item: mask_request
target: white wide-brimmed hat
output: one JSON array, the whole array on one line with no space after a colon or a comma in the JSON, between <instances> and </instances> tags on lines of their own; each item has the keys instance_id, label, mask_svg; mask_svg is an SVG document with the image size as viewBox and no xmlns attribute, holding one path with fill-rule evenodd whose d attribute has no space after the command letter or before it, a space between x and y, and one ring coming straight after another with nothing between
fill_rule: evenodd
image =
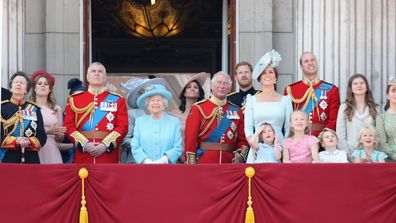
<instances>
[{"instance_id":1,"label":"white wide-brimmed hat","mask_svg":"<svg viewBox=\"0 0 396 223\"><path fill-rule=\"evenodd\" d=\"M253 79L258 81L258 79L263 71L269 66L274 68L279 66L280 63L282 59L280 55L276 50L272 49L272 50L266 53L265 54L263 57L261 57L254 67L252 75Z\"/></svg>"},{"instance_id":2,"label":"white wide-brimmed hat","mask_svg":"<svg viewBox=\"0 0 396 223\"><path fill-rule=\"evenodd\" d=\"M166 86L166 81L162 78L145 79L137 78L133 78L125 82L120 84L121 91L128 94L127 97L127 102L129 107L135 109L139 108L138 107L137 103L137 99L141 94L141 90L146 87L152 85L157 84Z\"/></svg>"}]
</instances>

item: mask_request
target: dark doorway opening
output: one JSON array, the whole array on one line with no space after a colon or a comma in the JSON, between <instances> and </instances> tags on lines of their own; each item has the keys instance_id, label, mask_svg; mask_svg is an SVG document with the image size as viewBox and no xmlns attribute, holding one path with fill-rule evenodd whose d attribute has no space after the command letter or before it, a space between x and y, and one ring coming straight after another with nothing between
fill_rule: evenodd
<instances>
[{"instance_id":1,"label":"dark doorway opening","mask_svg":"<svg viewBox=\"0 0 396 223\"><path fill-rule=\"evenodd\" d=\"M145 0L97 0L91 1L92 23L92 61L99 61L105 64L108 73L188 73L205 72L214 73L221 70L222 36L222 0L193 0L191 4L181 9L184 14L182 28L179 34L167 37L160 37L156 38L144 36L134 35L128 26L134 26L131 20L135 19L139 22L139 17L144 10L149 10L151 6L144 8L142 4L150 4ZM181 4L190 4L188 0L157 0L157 4L166 1L177 6ZM163 11L157 9L156 16L169 16L173 11L169 7L165 7ZM134 10L127 11L124 7L132 7L137 6Z\"/></svg>"}]
</instances>

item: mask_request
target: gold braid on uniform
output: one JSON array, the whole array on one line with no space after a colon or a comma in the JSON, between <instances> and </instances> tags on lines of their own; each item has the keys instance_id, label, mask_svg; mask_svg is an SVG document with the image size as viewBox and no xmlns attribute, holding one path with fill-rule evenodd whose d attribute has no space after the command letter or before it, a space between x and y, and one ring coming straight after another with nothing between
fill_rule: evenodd
<instances>
[{"instance_id":1,"label":"gold braid on uniform","mask_svg":"<svg viewBox=\"0 0 396 223\"><path fill-rule=\"evenodd\" d=\"M76 114L75 118L76 128L78 128L83 120L90 114L91 117L92 115L95 107L94 102L89 103L86 107L81 108L77 108L74 104L74 99L72 96L70 99L70 106L71 108ZM77 120L77 114L81 114L79 113L84 113L80 120Z\"/></svg>"},{"instance_id":2,"label":"gold braid on uniform","mask_svg":"<svg viewBox=\"0 0 396 223\"><path fill-rule=\"evenodd\" d=\"M305 92L304 96L299 99L297 99L292 95L291 88L289 85L287 88L287 93L291 98L292 101L296 106L295 110L296 109L300 103L305 101L305 102L304 106L299 110L305 111L311 99L313 100L311 101L318 103L318 99L316 96L315 91L316 90L312 87L320 81L317 77L316 79L312 81L307 81L309 80L305 79L302 81L309 86L308 90ZM314 103L312 103L312 111L314 111ZM319 117L319 109L317 109L318 115Z\"/></svg>"},{"instance_id":3,"label":"gold braid on uniform","mask_svg":"<svg viewBox=\"0 0 396 223\"><path fill-rule=\"evenodd\" d=\"M205 120L211 119L210 120L210 121L206 128L199 134L199 138L200 137L205 134L213 123L217 115L219 108L215 108L211 113L210 115L206 116L200 105L196 105L198 109L202 115ZM202 127L204 123L205 122L202 122L200 128L202 128Z\"/></svg>"},{"instance_id":4,"label":"gold braid on uniform","mask_svg":"<svg viewBox=\"0 0 396 223\"><path fill-rule=\"evenodd\" d=\"M199 135L199 137L205 134L209 129L213 123L216 118L219 118L219 120L224 113L222 110L222 106L226 104L227 102L227 100L226 99L222 100L215 98L217 97L212 96L208 99L214 104L218 106L214 109L212 111L210 115L206 116L203 110L199 105L199 104L196 105L198 109L204 118L206 120L210 119L210 121L208 125L206 127ZM200 128L201 129L203 125L206 122L202 122Z\"/></svg>"},{"instance_id":5,"label":"gold braid on uniform","mask_svg":"<svg viewBox=\"0 0 396 223\"><path fill-rule=\"evenodd\" d=\"M20 136L22 136L24 135L23 131L24 129L23 116L21 110L18 110L10 119L6 120L1 116L0 117L2 124L3 122L4 135L10 135L14 133L18 126L18 121L21 125L20 130ZM9 132L8 133L8 128L13 125L13 129Z\"/></svg>"}]
</instances>

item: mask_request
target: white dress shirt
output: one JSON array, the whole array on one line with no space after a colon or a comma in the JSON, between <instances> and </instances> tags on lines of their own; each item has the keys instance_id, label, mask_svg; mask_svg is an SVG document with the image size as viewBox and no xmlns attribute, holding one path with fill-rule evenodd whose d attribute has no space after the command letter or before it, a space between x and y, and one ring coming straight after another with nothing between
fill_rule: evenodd
<instances>
[{"instance_id":1,"label":"white dress shirt","mask_svg":"<svg viewBox=\"0 0 396 223\"><path fill-rule=\"evenodd\" d=\"M342 150L336 149L332 151L323 151L319 153L320 162L323 163L348 163L346 152Z\"/></svg>"}]
</instances>

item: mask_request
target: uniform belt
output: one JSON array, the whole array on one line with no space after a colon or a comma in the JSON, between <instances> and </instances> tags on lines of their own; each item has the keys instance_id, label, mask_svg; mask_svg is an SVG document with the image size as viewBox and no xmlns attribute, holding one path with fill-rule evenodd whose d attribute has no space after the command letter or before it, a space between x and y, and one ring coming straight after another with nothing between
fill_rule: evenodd
<instances>
[{"instance_id":1,"label":"uniform belt","mask_svg":"<svg viewBox=\"0 0 396 223\"><path fill-rule=\"evenodd\" d=\"M321 132L325 126L324 124L315 123L311 123L311 131L317 132Z\"/></svg>"},{"instance_id":2,"label":"uniform belt","mask_svg":"<svg viewBox=\"0 0 396 223\"><path fill-rule=\"evenodd\" d=\"M81 131L81 134L85 136L88 139L94 139L92 138L100 139L104 139L109 133L110 135L110 132L100 131Z\"/></svg>"},{"instance_id":3,"label":"uniform belt","mask_svg":"<svg viewBox=\"0 0 396 223\"><path fill-rule=\"evenodd\" d=\"M235 145L231 144L226 144L210 142L201 142L199 148L207 150L225 151L229 152L233 152L235 149Z\"/></svg>"}]
</instances>

